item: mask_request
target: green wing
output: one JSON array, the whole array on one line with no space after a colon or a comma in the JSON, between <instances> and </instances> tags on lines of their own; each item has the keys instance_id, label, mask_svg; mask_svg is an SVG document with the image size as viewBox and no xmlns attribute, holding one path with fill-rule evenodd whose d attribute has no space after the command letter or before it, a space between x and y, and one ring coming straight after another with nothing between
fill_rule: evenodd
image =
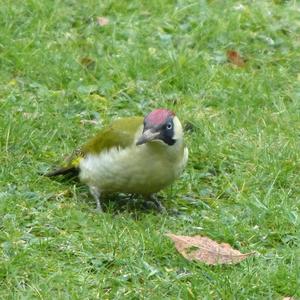
<instances>
[{"instance_id":1,"label":"green wing","mask_svg":"<svg viewBox=\"0 0 300 300\"><path fill-rule=\"evenodd\" d=\"M49 177L71 173L77 173L80 160L90 153L96 154L114 147L124 148L131 145L134 142L135 134L140 126L142 126L143 122L143 117L130 117L116 120L108 127L101 130L96 136L91 139L79 149L75 150L73 154L66 159L64 164L59 168L51 172L44 174L44 175Z\"/></svg>"},{"instance_id":2,"label":"green wing","mask_svg":"<svg viewBox=\"0 0 300 300\"><path fill-rule=\"evenodd\" d=\"M114 147L124 148L131 145L134 142L135 134L140 126L143 124L143 117L132 117L128 118L124 118L114 121L109 127L102 130L93 138L84 145L81 149L84 156L88 153L94 153L96 154Z\"/></svg>"}]
</instances>

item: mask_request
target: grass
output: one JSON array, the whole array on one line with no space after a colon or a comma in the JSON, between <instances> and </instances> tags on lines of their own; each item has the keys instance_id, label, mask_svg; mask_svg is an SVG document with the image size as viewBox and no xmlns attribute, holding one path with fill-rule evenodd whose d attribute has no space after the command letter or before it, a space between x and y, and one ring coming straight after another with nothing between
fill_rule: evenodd
<instances>
[{"instance_id":1,"label":"grass","mask_svg":"<svg viewBox=\"0 0 300 300\"><path fill-rule=\"evenodd\" d=\"M0 4L0 62L1 66L0 113L0 175L1 181L0 204L0 299L280 299L286 296L300 297L300 186L299 181L300 79L299 4L295 1L166 1L162 0L140 1L21 1L6 1ZM94 203L85 187L66 181L54 181L37 174L54 165L110 120L121 116L142 115L156 107L167 107L175 110L183 121L193 124L185 136L190 150L189 164L181 179L161 193L169 210L177 209L179 214L162 215L136 210L124 203L122 196L106 201L107 213L100 215L93 213ZM208 266L187 261L178 254L169 240L163 235L167 232L190 235L199 234L231 245L243 252L255 251L258 255L234 266ZM248 61L242 69L227 62L226 50L237 50ZM110 22L102 28L96 22L97 16L107 16Z\"/></svg>"}]
</instances>

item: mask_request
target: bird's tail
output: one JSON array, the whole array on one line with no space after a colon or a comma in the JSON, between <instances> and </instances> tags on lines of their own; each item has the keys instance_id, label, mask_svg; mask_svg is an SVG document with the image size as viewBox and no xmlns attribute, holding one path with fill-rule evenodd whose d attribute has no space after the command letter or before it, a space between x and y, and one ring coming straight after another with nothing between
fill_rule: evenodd
<instances>
[{"instance_id":1,"label":"bird's tail","mask_svg":"<svg viewBox=\"0 0 300 300\"><path fill-rule=\"evenodd\" d=\"M48 177L52 177L60 175L66 175L77 176L79 172L79 169L73 166L68 166L66 167L62 167L54 170L47 173L41 174L44 176Z\"/></svg>"},{"instance_id":2,"label":"bird's tail","mask_svg":"<svg viewBox=\"0 0 300 300\"><path fill-rule=\"evenodd\" d=\"M77 176L79 173L79 168L80 162L83 157L82 153L80 149L76 149L72 154L65 159L65 161L62 166L59 167L49 172L41 174L42 175L48 177L54 177L60 175L68 175L72 177Z\"/></svg>"}]
</instances>

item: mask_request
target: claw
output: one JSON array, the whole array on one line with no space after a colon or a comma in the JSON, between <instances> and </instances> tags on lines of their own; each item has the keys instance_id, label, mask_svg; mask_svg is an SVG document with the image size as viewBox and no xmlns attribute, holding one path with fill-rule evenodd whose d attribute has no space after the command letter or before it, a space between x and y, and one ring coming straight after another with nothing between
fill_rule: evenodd
<instances>
[{"instance_id":1,"label":"claw","mask_svg":"<svg viewBox=\"0 0 300 300\"><path fill-rule=\"evenodd\" d=\"M94 186L90 186L89 189L90 187L90 192L91 194L94 198L96 202L96 210L98 213L102 213L103 211L101 206L100 197L101 193L98 188Z\"/></svg>"},{"instance_id":2,"label":"claw","mask_svg":"<svg viewBox=\"0 0 300 300\"><path fill-rule=\"evenodd\" d=\"M150 207L155 209L159 212L164 214L168 212L167 211L166 209L161 203L154 195L149 195L151 196L146 197L144 204L145 207Z\"/></svg>"}]
</instances>

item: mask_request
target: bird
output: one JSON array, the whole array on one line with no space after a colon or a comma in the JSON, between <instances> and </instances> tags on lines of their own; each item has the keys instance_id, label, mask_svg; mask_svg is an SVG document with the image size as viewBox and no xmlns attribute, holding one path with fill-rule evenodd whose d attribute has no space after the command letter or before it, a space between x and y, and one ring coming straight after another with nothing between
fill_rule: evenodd
<instances>
[{"instance_id":1,"label":"bird","mask_svg":"<svg viewBox=\"0 0 300 300\"><path fill-rule=\"evenodd\" d=\"M159 108L152 111L144 117L127 117L114 120L111 125L103 129L86 143L73 152L61 167L55 169L43 175L49 177L76 173L82 183L86 184L89 188L90 193L96 201L96 210L102 213L101 196L108 193L141 194L147 202L152 201L159 211L165 211L164 206L156 199L155 194L175 181L182 173L187 163L188 157L188 149L185 143L183 128L179 119L170 109Z\"/></svg>"}]
</instances>

